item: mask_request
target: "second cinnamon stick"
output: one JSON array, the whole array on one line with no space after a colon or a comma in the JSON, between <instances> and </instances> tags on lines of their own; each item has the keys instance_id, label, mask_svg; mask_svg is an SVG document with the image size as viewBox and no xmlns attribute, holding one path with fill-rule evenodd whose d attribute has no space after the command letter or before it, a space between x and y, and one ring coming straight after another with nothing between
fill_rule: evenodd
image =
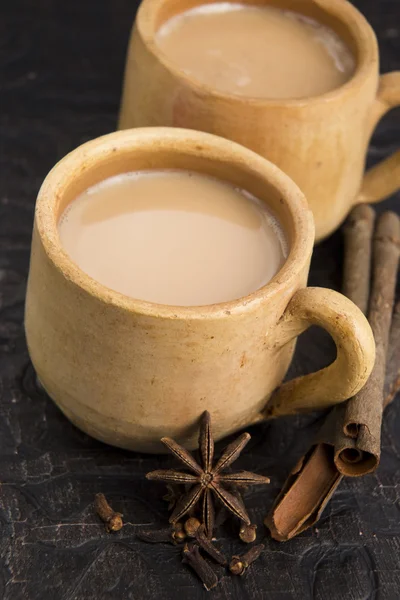
<instances>
[{"instance_id":1,"label":"second cinnamon stick","mask_svg":"<svg viewBox=\"0 0 400 600\"><path fill-rule=\"evenodd\" d=\"M353 398L347 402L343 422L343 431L338 431L335 441L335 464L341 473L348 476L358 476L374 471L378 465L380 458L380 445L386 363L390 327L391 323L400 251L400 219L395 213L385 212L378 220L375 235L373 253L373 280L368 317L374 335L376 346L376 358L374 367L370 377L363 389Z\"/></svg>"}]
</instances>

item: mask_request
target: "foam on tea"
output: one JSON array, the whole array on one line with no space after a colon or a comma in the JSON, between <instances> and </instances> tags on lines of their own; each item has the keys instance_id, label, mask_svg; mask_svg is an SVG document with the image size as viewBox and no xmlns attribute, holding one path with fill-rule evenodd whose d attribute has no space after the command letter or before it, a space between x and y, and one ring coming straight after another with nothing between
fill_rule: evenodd
<instances>
[{"instance_id":1,"label":"foam on tea","mask_svg":"<svg viewBox=\"0 0 400 600\"><path fill-rule=\"evenodd\" d=\"M335 89L351 78L355 68L355 61L351 52L342 39L330 28L298 13L269 6L263 7L224 2L197 6L173 17L163 24L156 34L156 42L165 55L187 74L219 91L251 97L268 98L297 98L315 96Z\"/></svg>"},{"instance_id":2,"label":"foam on tea","mask_svg":"<svg viewBox=\"0 0 400 600\"><path fill-rule=\"evenodd\" d=\"M266 206L248 193L220 180L189 171L160 170L131 172L109 178L85 191L67 207L59 222L59 235L65 250L80 268L103 285L137 299L172 305L203 305L232 300L245 296L266 284L280 269L287 254L285 238L277 221Z\"/></svg>"}]
</instances>

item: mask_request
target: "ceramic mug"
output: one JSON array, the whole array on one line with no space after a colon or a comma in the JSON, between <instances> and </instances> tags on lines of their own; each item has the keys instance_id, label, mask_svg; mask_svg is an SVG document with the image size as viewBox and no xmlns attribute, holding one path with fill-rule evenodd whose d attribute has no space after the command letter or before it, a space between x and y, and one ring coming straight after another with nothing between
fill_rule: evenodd
<instances>
[{"instance_id":1,"label":"ceramic mug","mask_svg":"<svg viewBox=\"0 0 400 600\"><path fill-rule=\"evenodd\" d=\"M197 445L197 419L206 408L212 413L216 439L266 417L333 405L353 395L366 383L374 361L374 341L369 324L359 309L341 294L329 289L305 288L314 241L313 219L304 197L296 185L273 164L242 146L206 133L170 128L146 128L113 133L86 143L69 154L54 167L40 189L36 206L25 320L27 341L31 359L44 388L70 420L87 433L105 442L129 449L150 452L162 451L161 436L171 436L190 448ZM60 243L57 223L66 206L86 189L106 178L123 172L153 168L187 169L218 177L250 192L268 204L282 225L289 245L289 254L284 266L268 284L246 297L223 303L199 307L175 307L137 300L107 288L83 272L69 257ZM291 360L297 336L312 324L321 325L332 335L337 347L337 358L328 368L283 384L268 403L272 393L282 382Z\"/></svg>"},{"instance_id":2,"label":"ceramic mug","mask_svg":"<svg viewBox=\"0 0 400 600\"><path fill-rule=\"evenodd\" d=\"M314 215L317 241L325 237L338 227L352 207L357 203L379 201L400 187L400 151L364 174L366 156L369 140L378 121L391 108L400 104L400 72L385 74L379 80L379 58L376 38L368 22L351 4L342 0L242 0L250 4L270 5L299 12L331 27L346 41L356 57L357 65L353 78L342 86L317 97L283 100L256 99L220 92L182 72L159 50L155 42L155 35L160 26L172 16L210 0L144 0L139 9L129 45L119 124L119 129L147 126L172 126L190 128L217 134L246 146L273 162L291 177L305 194Z\"/></svg>"}]
</instances>

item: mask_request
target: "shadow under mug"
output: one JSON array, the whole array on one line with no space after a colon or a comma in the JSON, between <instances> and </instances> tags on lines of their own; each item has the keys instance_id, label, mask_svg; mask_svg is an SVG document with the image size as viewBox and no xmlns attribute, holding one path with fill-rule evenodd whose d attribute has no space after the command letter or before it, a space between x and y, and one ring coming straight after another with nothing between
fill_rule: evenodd
<instances>
[{"instance_id":1,"label":"shadow under mug","mask_svg":"<svg viewBox=\"0 0 400 600\"><path fill-rule=\"evenodd\" d=\"M357 392L367 380L374 361L375 345L369 324L359 309L341 294L329 289L305 288L314 241L313 219L304 197L296 185L276 166L242 146L206 133L170 128L146 128L113 133L84 144L62 159L47 176L39 192L36 206L25 314L26 336L31 359L44 388L70 420L87 433L107 443L133 450L152 452L165 450L159 441L162 436L171 436L189 447L197 446L197 419L206 408L212 414L216 439L266 417L329 406L342 401ZM175 307L137 300L107 288L83 272L69 257L61 245L58 232L58 221L65 208L85 189L111 176L133 170L166 168L187 169L214 176L247 190L269 206L281 223L289 245L289 254L282 268L268 284L246 297L219 304L195 307ZM272 393L281 383L290 364L297 336L312 324L321 325L331 334L337 346L337 358L328 368L281 385L269 401Z\"/></svg>"},{"instance_id":2,"label":"shadow under mug","mask_svg":"<svg viewBox=\"0 0 400 600\"><path fill-rule=\"evenodd\" d=\"M400 104L400 72L385 74L379 80L379 56L375 34L365 18L349 3L342 0L242 0L246 3L297 11L334 29L348 45L356 57L356 69L352 78L342 86L328 93L310 98L281 100L253 98L220 92L184 73L162 53L155 41L156 32L164 22L173 16L197 5L210 3L210 0L143 0L138 11L128 50L119 123L119 128L155 126L171 126L195 129L219 135L248 147L277 165L295 181L305 195L314 215L317 241L327 236L336 229L354 205L363 202L378 202L400 188L400 151L368 171L364 178L365 161L370 138L379 119L391 108Z\"/></svg>"}]
</instances>

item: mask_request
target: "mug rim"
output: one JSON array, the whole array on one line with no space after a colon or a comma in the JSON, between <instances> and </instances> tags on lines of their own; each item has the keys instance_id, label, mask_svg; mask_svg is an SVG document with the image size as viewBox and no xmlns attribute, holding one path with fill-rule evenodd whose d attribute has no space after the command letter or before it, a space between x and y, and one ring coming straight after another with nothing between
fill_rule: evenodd
<instances>
[{"instance_id":1,"label":"mug rim","mask_svg":"<svg viewBox=\"0 0 400 600\"><path fill-rule=\"evenodd\" d=\"M210 85L190 76L182 70L161 51L155 40L157 30L155 22L157 11L167 0L143 0L138 9L135 20L135 27L147 48L162 65L177 78L186 82L197 92L209 95L216 99L228 101L244 102L254 106L279 106L298 107L330 101L334 101L363 81L371 69L371 65L378 62L379 58L377 40L374 32L368 21L356 7L346 0L306 0L311 4L316 3L318 7L328 14L332 14L348 26L358 51L358 58L354 73L346 82L330 91L314 96L309 96L298 98L267 98L243 95L217 90ZM235 3L244 4L251 4L251 0L231 0ZM196 0L196 6L202 4L205 0ZM206 3L214 3L222 0L206 0ZM266 5L270 4L267 0Z\"/></svg>"},{"instance_id":2,"label":"mug rim","mask_svg":"<svg viewBox=\"0 0 400 600\"><path fill-rule=\"evenodd\" d=\"M118 131L96 138L77 147L58 162L47 175L39 191L36 203L34 223L47 256L63 277L90 295L105 303L136 313L167 318L208 318L225 317L233 313L238 314L251 310L283 289L294 289L296 278L309 261L313 250L315 231L313 216L304 195L298 187L287 175L271 162L245 147L221 137L199 131L164 127L148 127ZM58 203L74 178L93 169L117 152L131 152L154 148L154 143L163 150L178 148L199 159L212 153L222 153L230 159L250 168L254 176L260 176L278 191L292 221L293 235L285 262L270 281L250 294L236 299L214 304L193 306L178 306L162 304L134 298L107 287L86 273L74 262L62 245L58 228Z\"/></svg>"}]
</instances>

